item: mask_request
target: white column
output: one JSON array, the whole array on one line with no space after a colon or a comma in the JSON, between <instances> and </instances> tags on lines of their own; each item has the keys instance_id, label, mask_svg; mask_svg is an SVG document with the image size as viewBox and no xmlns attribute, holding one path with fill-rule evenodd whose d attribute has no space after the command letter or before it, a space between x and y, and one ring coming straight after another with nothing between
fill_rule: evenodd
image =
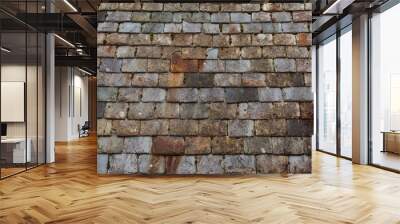
<instances>
[{"instance_id":1,"label":"white column","mask_svg":"<svg viewBox=\"0 0 400 224\"><path fill-rule=\"evenodd\" d=\"M352 36L352 48L353 52L352 61L353 67L352 92L353 96L352 109L352 159L354 163L361 164L368 164L368 15L365 14L353 20L352 29L353 33Z\"/></svg>"},{"instance_id":2,"label":"white column","mask_svg":"<svg viewBox=\"0 0 400 224\"><path fill-rule=\"evenodd\" d=\"M47 62L46 81L47 88L46 91L46 98L47 96L46 103L47 103L46 112L47 117L46 118L46 141L47 145L46 152L46 163L50 163L55 162L55 146L54 142L55 130L55 43L53 34L47 34L46 41L47 48L46 57Z\"/></svg>"}]
</instances>

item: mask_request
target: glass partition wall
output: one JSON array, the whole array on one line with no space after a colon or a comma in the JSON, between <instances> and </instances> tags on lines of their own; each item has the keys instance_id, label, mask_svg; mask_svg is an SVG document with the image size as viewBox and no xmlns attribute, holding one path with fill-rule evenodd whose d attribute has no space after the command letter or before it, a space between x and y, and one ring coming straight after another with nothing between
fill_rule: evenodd
<instances>
[{"instance_id":1,"label":"glass partition wall","mask_svg":"<svg viewBox=\"0 0 400 224\"><path fill-rule=\"evenodd\" d=\"M0 178L2 179L15 174L45 163L45 57L45 34L22 22L20 18L27 14L24 12L36 13L44 9L42 1L14 1L12 5L10 2L5 1L0 4L0 45L1 49L0 64L0 88L1 92L0 103L1 138L0 151ZM8 11L4 9L15 9L16 11Z\"/></svg>"},{"instance_id":2,"label":"glass partition wall","mask_svg":"<svg viewBox=\"0 0 400 224\"><path fill-rule=\"evenodd\" d=\"M317 49L317 110L316 114L317 118L317 150L350 159L352 156L352 150L351 146L352 138L352 66L352 42L351 25L350 25L318 44Z\"/></svg>"}]
</instances>

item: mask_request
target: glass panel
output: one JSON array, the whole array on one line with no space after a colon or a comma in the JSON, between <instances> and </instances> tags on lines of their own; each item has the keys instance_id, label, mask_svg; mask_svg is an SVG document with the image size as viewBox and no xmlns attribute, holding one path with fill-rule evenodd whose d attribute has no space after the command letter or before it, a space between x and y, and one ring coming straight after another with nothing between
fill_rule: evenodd
<instances>
[{"instance_id":1,"label":"glass panel","mask_svg":"<svg viewBox=\"0 0 400 224\"><path fill-rule=\"evenodd\" d=\"M372 159L372 163L378 165L393 169L400 170L400 113L399 109L400 83L400 64L398 60L398 52L400 52L400 44L398 40L400 33L399 29L393 29L393 27L397 27L400 20L400 4L380 14L375 14L371 20L372 26L372 54L371 101L371 115Z\"/></svg>"},{"instance_id":2,"label":"glass panel","mask_svg":"<svg viewBox=\"0 0 400 224\"><path fill-rule=\"evenodd\" d=\"M45 87L46 89L45 82L45 59L46 61L45 44L46 42L44 34L40 33L39 35L38 56L38 78L37 76L38 84L38 140L38 163L41 164L45 163Z\"/></svg>"},{"instance_id":3,"label":"glass panel","mask_svg":"<svg viewBox=\"0 0 400 224\"><path fill-rule=\"evenodd\" d=\"M27 109L27 142L28 144L27 149L31 151L30 156L31 157L27 164L28 168L33 167L37 165L38 155L38 147L37 134L38 130L37 107L38 90L37 86L38 72L38 47L38 36L36 32L28 32L27 34L28 42L27 40L28 48L27 77L27 93L26 97Z\"/></svg>"},{"instance_id":4,"label":"glass panel","mask_svg":"<svg viewBox=\"0 0 400 224\"><path fill-rule=\"evenodd\" d=\"M1 117L2 127L1 154L2 178L25 170L26 161L30 162L31 156L31 151L26 149L26 130L25 107L27 66L26 65L26 32L12 32L6 33L4 31L1 35L1 43L3 48L8 50L1 50Z\"/></svg>"},{"instance_id":5,"label":"glass panel","mask_svg":"<svg viewBox=\"0 0 400 224\"><path fill-rule=\"evenodd\" d=\"M327 42L320 45L318 49L318 119L318 149L325 151L332 153L336 153L336 41L334 36Z\"/></svg>"},{"instance_id":6,"label":"glass panel","mask_svg":"<svg viewBox=\"0 0 400 224\"><path fill-rule=\"evenodd\" d=\"M351 29L347 32L342 34L340 38L340 67L341 71L340 74L340 104L341 138L341 145L340 149L341 151L341 155L350 158L352 157L352 34Z\"/></svg>"},{"instance_id":7,"label":"glass panel","mask_svg":"<svg viewBox=\"0 0 400 224\"><path fill-rule=\"evenodd\" d=\"M26 1L12 0L4 0L0 2L0 7L9 13L0 12L1 56L0 60L1 70L1 104L2 140L0 146L0 177L2 178L25 170L38 164L45 162L45 69L45 35L37 30L21 21L26 20L25 13L40 13L44 11L45 0ZM38 18L34 16L33 19Z\"/></svg>"},{"instance_id":8,"label":"glass panel","mask_svg":"<svg viewBox=\"0 0 400 224\"><path fill-rule=\"evenodd\" d=\"M27 134L28 150L30 146L31 154L31 162L27 163L28 167L34 167L38 165L39 155L39 137L38 139L39 125L38 115L39 109L39 104L38 100L39 96L39 77L40 58L39 54L40 54L39 48L40 44L40 37L37 31L32 29L28 29L27 32L28 55L27 70L27 109ZM42 4L38 1L27 2L28 5L26 11L29 13L37 13L41 12ZM31 20L38 20L31 22L38 23L39 16L34 16Z\"/></svg>"}]
</instances>

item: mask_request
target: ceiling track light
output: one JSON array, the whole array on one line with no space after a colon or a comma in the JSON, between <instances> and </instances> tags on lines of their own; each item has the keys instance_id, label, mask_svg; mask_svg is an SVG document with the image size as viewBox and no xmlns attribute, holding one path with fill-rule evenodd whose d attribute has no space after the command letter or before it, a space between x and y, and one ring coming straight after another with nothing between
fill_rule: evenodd
<instances>
[{"instance_id":1,"label":"ceiling track light","mask_svg":"<svg viewBox=\"0 0 400 224\"><path fill-rule=\"evenodd\" d=\"M1 49L0 47L1 51L8 53L9 53L12 51L4 47L1 47Z\"/></svg>"},{"instance_id":2,"label":"ceiling track light","mask_svg":"<svg viewBox=\"0 0 400 224\"><path fill-rule=\"evenodd\" d=\"M78 12L77 8L76 8L67 0L63 0L65 4L69 6L74 12Z\"/></svg>"},{"instance_id":3,"label":"ceiling track light","mask_svg":"<svg viewBox=\"0 0 400 224\"><path fill-rule=\"evenodd\" d=\"M343 13L343 10L353 3L356 0L337 0L327 8L322 14L325 15L339 15Z\"/></svg>"},{"instance_id":4,"label":"ceiling track light","mask_svg":"<svg viewBox=\"0 0 400 224\"><path fill-rule=\"evenodd\" d=\"M78 67L78 70L90 76L94 75L93 74L85 70Z\"/></svg>"},{"instance_id":5,"label":"ceiling track light","mask_svg":"<svg viewBox=\"0 0 400 224\"><path fill-rule=\"evenodd\" d=\"M54 36L58 38L60 40L69 46L73 48L76 48L76 46L62 37L57 34L54 34Z\"/></svg>"}]
</instances>

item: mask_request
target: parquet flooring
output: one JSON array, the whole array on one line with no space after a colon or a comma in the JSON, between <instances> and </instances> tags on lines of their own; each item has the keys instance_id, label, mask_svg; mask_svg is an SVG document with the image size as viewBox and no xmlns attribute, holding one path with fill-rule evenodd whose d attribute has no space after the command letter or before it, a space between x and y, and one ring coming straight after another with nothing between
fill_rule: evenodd
<instances>
[{"instance_id":1,"label":"parquet flooring","mask_svg":"<svg viewBox=\"0 0 400 224\"><path fill-rule=\"evenodd\" d=\"M5 168L4 167L2 168L1 169L1 173L2 177L5 177L10 176L17 173L25 171L25 167L21 168L12 168L14 167L10 168L9 167Z\"/></svg>"},{"instance_id":2,"label":"parquet flooring","mask_svg":"<svg viewBox=\"0 0 400 224\"><path fill-rule=\"evenodd\" d=\"M353 165L348 161L317 152L313 154L313 175L294 175L286 177L278 175L222 177L139 177L123 176L99 177L96 173L96 147L95 138L91 137L80 141L57 145L57 163L43 166L4 180L0 182L0 223L174 223L210 223L214 224L227 223L366 223L377 224L400 223L400 175L368 166Z\"/></svg>"}]
</instances>

